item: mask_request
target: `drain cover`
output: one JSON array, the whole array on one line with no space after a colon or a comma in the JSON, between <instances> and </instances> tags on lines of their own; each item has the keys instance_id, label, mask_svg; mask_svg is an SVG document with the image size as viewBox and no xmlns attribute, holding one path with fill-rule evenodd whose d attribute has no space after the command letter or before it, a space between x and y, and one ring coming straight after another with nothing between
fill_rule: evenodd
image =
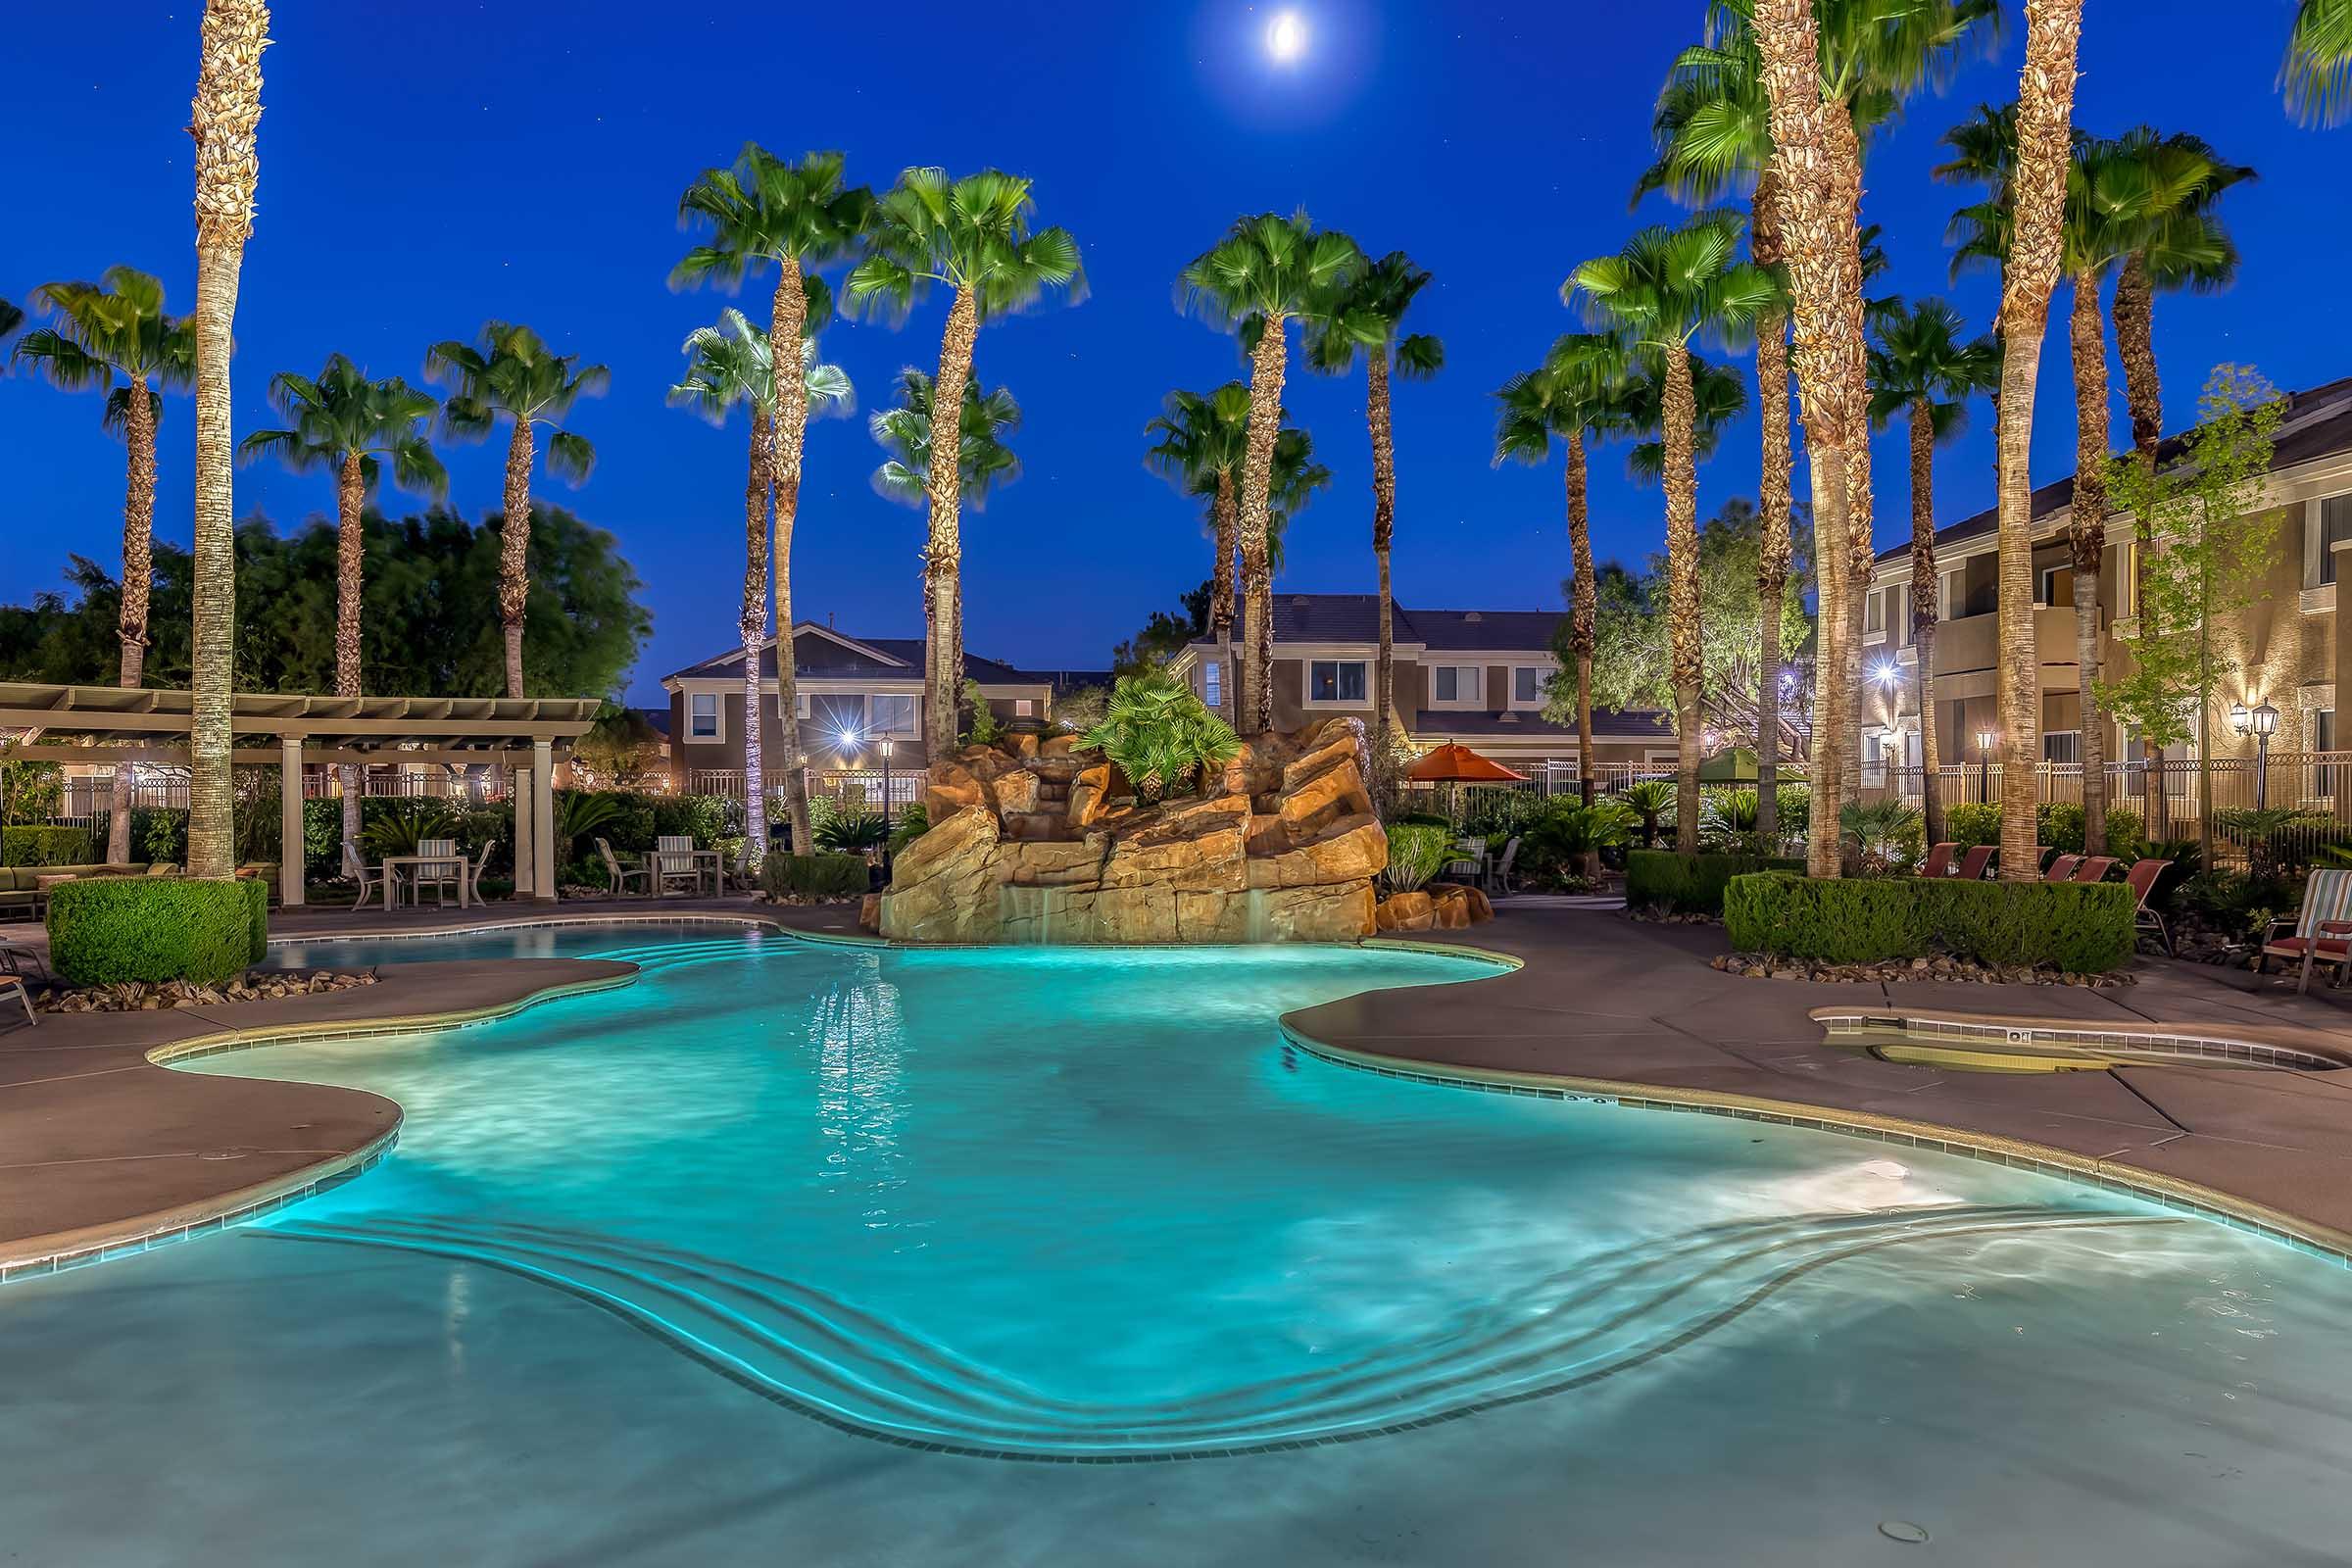
<instances>
[{"instance_id":1,"label":"drain cover","mask_svg":"<svg viewBox=\"0 0 2352 1568\"><path fill-rule=\"evenodd\" d=\"M1878 1527L1880 1533L1890 1540L1906 1544L1927 1544L1930 1540L1929 1532L1919 1525L1910 1522L1897 1520L1882 1522Z\"/></svg>"},{"instance_id":2,"label":"drain cover","mask_svg":"<svg viewBox=\"0 0 2352 1568\"><path fill-rule=\"evenodd\" d=\"M258 1151L247 1147L232 1147L202 1152L197 1157L207 1160L224 1160L239 1159L250 1156Z\"/></svg>"}]
</instances>

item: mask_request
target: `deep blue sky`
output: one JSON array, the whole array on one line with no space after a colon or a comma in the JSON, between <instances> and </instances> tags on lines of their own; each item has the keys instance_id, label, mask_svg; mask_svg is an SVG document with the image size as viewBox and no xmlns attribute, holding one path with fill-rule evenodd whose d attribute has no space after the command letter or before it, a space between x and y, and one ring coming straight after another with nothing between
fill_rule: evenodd
<instances>
[{"instance_id":1,"label":"deep blue sky","mask_svg":"<svg viewBox=\"0 0 2352 1568\"><path fill-rule=\"evenodd\" d=\"M1704 9L1687 4L1297 1L1312 40L1302 63L1278 71L1260 46L1270 10L1226 0L1110 4L824 6L767 13L738 5L347 0L279 6L267 70L258 226L246 258L236 368L240 431L267 423L266 377L346 351L375 374L418 374L424 344L508 317L613 368L613 390L574 416L602 457L583 490L541 489L614 533L647 584L657 629L629 690L653 701L660 676L728 644L739 576L743 438L663 407L682 336L724 302L667 290L679 189L751 137L782 152L845 148L854 179L884 186L903 165L998 166L1035 176L1040 221L1065 223L1084 245L1092 295L988 328L980 371L1021 399L1026 476L965 524L968 638L973 651L1033 665L1102 666L1112 643L1207 572L1195 509L1141 468L1142 427L1169 386L1206 387L1241 372L1231 341L1173 309L1171 278L1238 214L1301 205L1377 252L1403 247L1438 275L1412 324L1446 339L1447 372L1398 391L1397 596L1427 607L1553 608L1567 564L1556 468L1492 470L1490 392L1572 323L1556 289L1575 263L1622 243L1655 83ZM2284 387L2352 374L2341 270L2352 251L2351 134L2292 127L2272 90L2290 0L2091 0L2078 120L2103 132L2140 122L2201 133L2265 177L2227 198L2245 271L2230 293L2160 301L2157 331L2171 423L2185 417L2216 360L2252 361ZM0 118L16 177L0 249L0 296L126 262L161 274L175 309L193 304L187 109L196 64L196 0L110 8L108 48L48 50L28 32ZM860 414L812 428L794 570L799 610L872 635L919 635L919 514L876 499L864 417L900 366L934 364L943 306L935 300L901 329L843 322L823 342L860 386ZM122 449L98 429L98 403L20 376L0 380L0 470L9 475L0 602L55 585L71 550L118 562ZM1959 196L1926 178L1940 131L1979 101L2013 97L2020 23L2005 48L1913 110L1871 159L1866 218L1884 223L1900 292L1948 292L1981 323L1992 304L1988 278L1947 285L1942 224ZM1336 477L1294 528L1285 585L1304 590L1369 590L1369 485L1359 383L1295 378L1289 401ZM1655 546L1660 505L1606 455L1595 466L1598 549L1631 557ZM290 523L332 507L328 481L260 466L239 471L239 507ZM2049 338L2035 444L2037 479L2071 466L2072 408L2062 330ZM158 533L187 540L192 419L176 399L165 420ZM1989 443L1983 419L1941 462L1937 500L1947 519L1989 504ZM453 451L453 501L472 514L497 504L499 445ZM1701 472L1701 507L1754 488L1752 419ZM1899 435L1879 448L1881 536L1899 535L1908 513Z\"/></svg>"}]
</instances>

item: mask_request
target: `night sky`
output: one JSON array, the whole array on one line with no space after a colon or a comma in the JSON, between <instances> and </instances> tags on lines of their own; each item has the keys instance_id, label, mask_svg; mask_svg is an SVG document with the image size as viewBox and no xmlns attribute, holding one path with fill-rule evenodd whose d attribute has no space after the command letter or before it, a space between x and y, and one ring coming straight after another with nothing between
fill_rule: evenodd
<instances>
[{"instance_id":1,"label":"night sky","mask_svg":"<svg viewBox=\"0 0 2352 1568\"><path fill-rule=\"evenodd\" d=\"M1264 48L1271 11L1227 0L880 7L317 1L277 6L266 71L258 225L246 255L235 368L239 433L269 424L266 378L345 351L374 374L418 377L424 345L505 317L612 368L612 390L574 415L601 461L578 492L541 479L539 492L615 533L646 585L656 630L628 691L652 702L662 675L727 646L740 588L743 437L663 406L682 336L727 302L667 289L682 186L753 138L781 153L844 148L853 179L883 188L904 165L997 166L1035 177L1039 223L1065 223L1083 245L1092 293L985 329L979 373L1019 397L1025 477L964 522L968 642L974 652L1037 666L1088 666L1209 569L1196 509L1141 467L1142 429L1170 386L1209 387L1243 370L1232 341L1173 306L1174 274L1240 214L1301 206L1376 253L1402 247L1438 276L1410 322L1446 340L1447 371L1397 390L1397 597L1426 608L1556 608L1567 564L1557 469L1492 468L1491 391L1575 323L1556 292L1571 268L1675 209L1628 213L1656 83L1702 18L1702 3L1297 1L1306 51L1283 67ZM2342 278L2352 247L2351 133L2292 126L2273 89L2290 0L2091 0L2077 122L2109 133L2138 122L2200 133L2264 177L2225 198L2244 268L2232 291L2158 302L2169 426L2184 419L2215 361L2250 361L2286 388L2352 374ZM18 26L0 138L11 151L11 220L0 228L0 296L126 262L161 275L175 311L194 304L188 107L196 73L197 5L127 0L108 9L103 49ZM822 342L860 387L859 414L811 428L794 571L799 610L867 635L918 636L921 514L876 498L865 416L902 365L934 366L945 303L936 298L901 328L843 321ZM62 394L22 373L0 380L0 468L9 478L0 602L57 585L70 551L118 566L122 448L99 429L97 396ZM1948 283L1943 223L1963 194L1929 181L1938 133L1981 102L2013 97L2023 24L2014 6L2005 47L1913 108L1870 161L1865 219L1885 224L1896 292L1949 294L1981 326L1994 299L1988 275ZM1335 472L1332 488L1293 526L1285 587L1369 591L1369 466L1359 373L1340 382L1294 375L1288 403ZM1594 465L1598 550L1636 557L1660 537L1660 502L1606 453ZM331 481L258 464L238 472L239 508L290 524L332 509ZM2035 478L2069 470L2074 436L2060 300L2043 367ZM158 535L188 540L193 418L182 396L163 423ZM1937 503L1946 521L1991 502L1988 415L1940 458ZM502 440L452 450L453 502L472 515L497 505ZM1752 416L1700 472L1702 510L1755 485ZM1908 526L1900 432L1878 448L1881 542Z\"/></svg>"}]
</instances>

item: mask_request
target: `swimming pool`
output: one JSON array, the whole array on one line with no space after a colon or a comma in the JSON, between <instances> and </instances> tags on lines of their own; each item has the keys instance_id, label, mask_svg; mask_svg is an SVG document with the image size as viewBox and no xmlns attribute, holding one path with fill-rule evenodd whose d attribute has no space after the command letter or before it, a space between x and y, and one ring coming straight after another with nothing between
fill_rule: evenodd
<instances>
[{"instance_id":1,"label":"swimming pool","mask_svg":"<svg viewBox=\"0 0 2352 1568\"><path fill-rule=\"evenodd\" d=\"M876 952L726 931L568 930L342 946L338 962L542 954L634 957L640 982L466 1031L237 1052L187 1070L338 1081L392 1096L409 1115L397 1152L368 1175L256 1225L0 1293L0 1539L34 1561L904 1562L1879 1561L1916 1525L1942 1561L2336 1561L2352 1441L2352 1277L2288 1250L2111 1195L1971 1161L1755 1124L1450 1091L1361 1074L1285 1050L1280 1012L1363 989L1477 979L1473 960L1383 950Z\"/></svg>"}]
</instances>

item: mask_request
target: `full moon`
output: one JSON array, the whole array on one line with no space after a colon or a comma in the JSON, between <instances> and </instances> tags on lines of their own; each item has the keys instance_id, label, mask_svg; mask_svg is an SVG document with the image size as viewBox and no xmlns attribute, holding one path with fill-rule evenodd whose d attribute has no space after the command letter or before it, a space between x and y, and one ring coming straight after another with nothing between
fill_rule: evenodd
<instances>
[{"instance_id":1,"label":"full moon","mask_svg":"<svg viewBox=\"0 0 2352 1568\"><path fill-rule=\"evenodd\" d=\"M1296 11L1286 10L1277 14L1268 25L1265 36L1267 50L1274 61L1288 63L1300 58L1306 46L1307 34L1304 23Z\"/></svg>"}]
</instances>

